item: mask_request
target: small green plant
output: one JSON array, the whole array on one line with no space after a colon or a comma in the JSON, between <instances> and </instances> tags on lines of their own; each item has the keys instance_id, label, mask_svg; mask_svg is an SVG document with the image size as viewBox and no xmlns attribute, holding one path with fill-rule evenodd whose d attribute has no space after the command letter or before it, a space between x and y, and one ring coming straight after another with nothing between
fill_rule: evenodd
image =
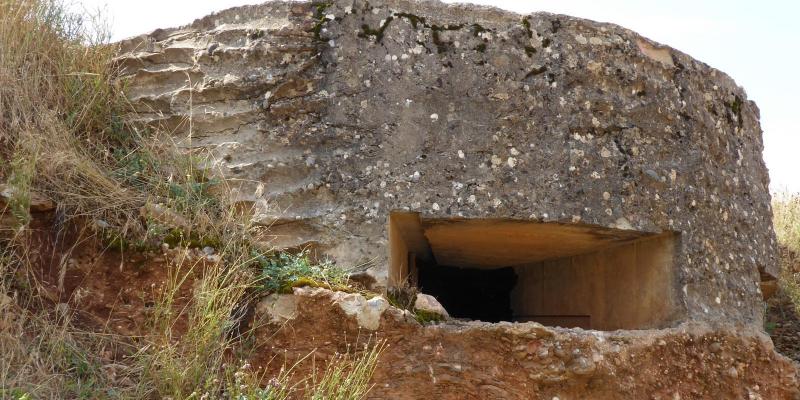
<instances>
[{"instance_id":1,"label":"small green plant","mask_svg":"<svg viewBox=\"0 0 800 400\"><path fill-rule=\"evenodd\" d=\"M764 328L767 333L771 335L774 331L776 327L777 327L776 322L770 321L766 321L764 325Z\"/></svg>"},{"instance_id":2,"label":"small green plant","mask_svg":"<svg viewBox=\"0 0 800 400\"><path fill-rule=\"evenodd\" d=\"M317 263L311 261L307 251L303 251L297 254L282 252L272 255L263 255L255 254L255 258L261 267L261 276L264 289L269 292L289 293L293 287L302 286L320 286L335 289L347 289L348 276L347 271L328 261Z\"/></svg>"},{"instance_id":3,"label":"small green plant","mask_svg":"<svg viewBox=\"0 0 800 400\"><path fill-rule=\"evenodd\" d=\"M416 320L421 324L426 324L444 321L446 319L442 315L435 313L423 310L415 309L413 312Z\"/></svg>"},{"instance_id":4,"label":"small green plant","mask_svg":"<svg viewBox=\"0 0 800 400\"><path fill-rule=\"evenodd\" d=\"M151 154L135 148L131 150L120 148L116 148L113 153L113 157L118 167L112 173L117 179L137 188L144 189L149 183L147 177L157 173L160 169L155 158Z\"/></svg>"},{"instance_id":5,"label":"small green plant","mask_svg":"<svg viewBox=\"0 0 800 400\"><path fill-rule=\"evenodd\" d=\"M17 153L10 163L10 167L8 185L5 189L7 193L3 194L7 199L11 214L15 219L19 226L24 226L28 224L31 218L29 209L31 201L30 192L35 171L35 167L36 159L35 155L21 154Z\"/></svg>"},{"instance_id":6,"label":"small green plant","mask_svg":"<svg viewBox=\"0 0 800 400\"><path fill-rule=\"evenodd\" d=\"M184 165L180 166L180 171L185 174L180 180L172 176L167 185L167 196L171 205L177 211L186 214L190 214L202 210L219 209L220 205L219 199L210 192L222 183L219 178L211 176L210 172L201 166L206 163L207 159L196 155L192 155L183 158L182 161Z\"/></svg>"}]
</instances>

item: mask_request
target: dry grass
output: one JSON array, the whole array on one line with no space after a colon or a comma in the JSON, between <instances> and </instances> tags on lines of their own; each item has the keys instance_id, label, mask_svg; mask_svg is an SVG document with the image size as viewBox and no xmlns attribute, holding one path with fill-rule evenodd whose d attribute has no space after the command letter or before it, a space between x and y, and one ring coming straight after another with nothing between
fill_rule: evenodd
<instances>
[{"instance_id":1,"label":"dry grass","mask_svg":"<svg viewBox=\"0 0 800 400\"><path fill-rule=\"evenodd\" d=\"M11 199L12 207L25 223L26 188L35 187L53 198L76 215L91 213L104 214L109 211L128 215L143 200L130 192L109 176L113 163L107 148L122 142L121 126L109 123L117 118L124 105L113 83L114 71L108 62L114 49L102 45L105 39L103 32L88 27L81 18L66 12L63 5L49 2L3 0L0 4L0 100L0 145L6 160L11 161L2 169L18 195Z\"/></svg>"},{"instance_id":2,"label":"dry grass","mask_svg":"<svg viewBox=\"0 0 800 400\"><path fill-rule=\"evenodd\" d=\"M354 357L351 353L339 354L328 365L320 379L312 375L310 388L307 389L306 395L309 400L343 400L362 399L371 388L369 381L375 370L379 356L384 347L384 342L364 344L363 352L359 355Z\"/></svg>"},{"instance_id":3,"label":"dry grass","mask_svg":"<svg viewBox=\"0 0 800 400\"><path fill-rule=\"evenodd\" d=\"M124 123L129 107L115 78L112 49L103 30L94 20L69 13L58 0L0 0L0 178L7 183L3 191L6 213L16 220L12 231L3 232L0 250L0 398L203 398L282 399L297 395L296 387L288 386L289 370L272 379L266 387L258 386L263 377L245 367L233 367L230 356L248 333L237 331L242 305L262 278L266 253L253 239L260 229L249 223L248 215L230 202L229 189L202 153L187 153L176 146L167 132L145 130ZM42 194L58 203L58 227L83 226L82 234L98 236L110 246L125 251L160 247L163 242L175 247L214 247L219 258L210 263L179 255L171 264L169 283L160 290L148 335L135 339L82 330L72 320L72 311L42 297L28 240L32 193ZM322 378L310 377L303 393L314 399L358 399L364 396L382 346L374 345L355 356L345 355L329 366ZM174 307L177 292L190 278L194 283L190 303L183 308ZM122 347L131 357L121 364L113 362L103 355ZM187 330L178 335L174 328L178 319L186 319ZM279 271L282 265L271 262L269 270ZM324 278L326 273L318 268L311 268ZM333 269L330 276L342 275Z\"/></svg>"},{"instance_id":4,"label":"dry grass","mask_svg":"<svg viewBox=\"0 0 800 400\"><path fill-rule=\"evenodd\" d=\"M800 255L800 194L780 193L775 195L772 205L774 217L773 220L775 231L780 245Z\"/></svg>"},{"instance_id":5,"label":"dry grass","mask_svg":"<svg viewBox=\"0 0 800 400\"><path fill-rule=\"evenodd\" d=\"M254 281L246 267L250 264L245 259L228 261L225 266L190 258L191 252L179 252L169 272L169 282L160 291L151 320L150 334L144 338L144 344L134 358L137 366L135 380L139 382L134 393L136 398L155 397L189 398L192 393L222 393L228 391L232 382L223 378L230 376L230 352L241 352L237 348L244 333L236 332L241 316L238 311ZM192 301L187 309L175 308L176 297L180 288L195 276L200 278L193 284ZM176 320L185 318L186 330L178 335L175 330ZM246 376L251 383L257 380L255 376Z\"/></svg>"},{"instance_id":6,"label":"dry grass","mask_svg":"<svg viewBox=\"0 0 800 400\"><path fill-rule=\"evenodd\" d=\"M779 282L780 288L791 300L796 310L800 313L800 276L794 272L792 264L800 253L800 194L780 193L775 195L772 203L773 211L773 223L780 250L780 273Z\"/></svg>"},{"instance_id":7,"label":"dry grass","mask_svg":"<svg viewBox=\"0 0 800 400\"><path fill-rule=\"evenodd\" d=\"M104 368L115 368L102 357L120 346L127 346L126 342L109 335L77 329L72 322L73 313L66 307L53 307L41 296L37 282L28 276L33 257L33 248L24 245L27 231L18 231L12 238L4 241L0 258L0 398L83 398L105 397L114 386Z\"/></svg>"}]
</instances>

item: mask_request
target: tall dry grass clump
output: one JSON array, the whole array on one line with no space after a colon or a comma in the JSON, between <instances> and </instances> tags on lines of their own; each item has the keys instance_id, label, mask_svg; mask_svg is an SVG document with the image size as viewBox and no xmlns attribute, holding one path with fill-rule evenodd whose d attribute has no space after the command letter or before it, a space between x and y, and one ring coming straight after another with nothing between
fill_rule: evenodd
<instances>
[{"instance_id":1,"label":"tall dry grass clump","mask_svg":"<svg viewBox=\"0 0 800 400\"><path fill-rule=\"evenodd\" d=\"M0 167L0 172L8 183L4 194L15 216L23 226L31 216L26 215L32 190L55 201L66 220L78 218L92 223L106 235L115 237L119 246L142 244L150 228L181 229L184 239L200 236L213 229L217 235L227 234L220 227L240 229L239 221L233 221L224 197L214 198L208 193L214 183L206 154L191 154L177 149L169 133L126 124L124 116L131 112L113 62L115 47L107 44L108 36L98 19L71 13L59 0L0 0L0 131L0 151L5 161Z\"/></svg>"},{"instance_id":2,"label":"tall dry grass clump","mask_svg":"<svg viewBox=\"0 0 800 400\"><path fill-rule=\"evenodd\" d=\"M790 298L796 310L800 314L800 275L797 271L797 265L800 260L800 195L786 192L775 194L772 201L773 215L773 224L779 246L780 275L779 280L780 289Z\"/></svg>"},{"instance_id":3,"label":"tall dry grass clump","mask_svg":"<svg viewBox=\"0 0 800 400\"><path fill-rule=\"evenodd\" d=\"M11 214L20 229L3 233L0 269L0 398L33 397L41 398L86 397L96 393L93 388L107 386L105 376L96 370L97 352L107 344L104 336L81 332L73 328L70 313L62 308L48 313L34 279L30 279L31 249L26 245L28 233L23 229L30 220L29 210L32 191L46 192L63 203L65 208L76 214L100 209L101 201L89 202L94 193L120 194L121 187L103 173L102 147L109 143L112 132L109 122L121 103L112 82L112 71L108 62L112 49L98 45L105 39L100 31L87 29L81 17L68 13L61 3L1 0L0 5L0 153L2 157L0 175L6 184L2 191L7 214Z\"/></svg>"},{"instance_id":4,"label":"tall dry grass clump","mask_svg":"<svg viewBox=\"0 0 800 400\"><path fill-rule=\"evenodd\" d=\"M774 217L773 222L777 238L780 244L795 253L800 254L800 194L782 193L775 194L772 205Z\"/></svg>"},{"instance_id":5,"label":"tall dry grass clump","mask_svg":"<svg viewBox=\"0 0 800 400\"><path fill-rule=\"evenodd\" d=\"M361 354L354 357L351 353L339 354L328 365L318 380L316 375L312 375L311 386L306 393L309 400L344 400L363 399L371 388L369 381L373 374L377 365L380 354L386 342L373 342L365 345Z\"/></svg>"},{"instance_id":6,"label":"tall dry grass clump","mask_svg":"<svg viewBox=\"0 0 800 400\"><path fill-rule=\"evenodd\" d=\"M0 398L201 398L274 399L292 398L300 393L287 383L291 374L283 373L265 387L257 385L265 378L245 368L235 367L230 354L242 354L241 339L249 333L238 330L242 306L268 281L277 287L304 277L280 273L285 266L254 240L260 229L249 222L248 212L231 203L228 187L209 166L213 165L207 155L178 149L167 132L128 125L125 117L130 111L112 61L115 52L100 21L70 12L59 0L0 0L0 182L4 213L15 221L0 238ZM37 281L30 243L31 201L41 195L57 204L56 230L78 225L82 236L92 236L118 251L157 250L164 246L181 249L170 263L169 281L161 288L146 335L137 338L121 337L109 332L88 332L75 324L69 302L57 304L45 298ZM381 348L376 344L356 357L343 357L320 379L301 391L314 398L358 399L364 397ZM303 267L292 271L313 271L316 281L343 275L332 267L314 268L295 258ZM188 307L175 307L175 296L190 279L194 285ZM122 347L130 356L124 362L111 365L99 355ZM216 257L213 262L193 257L189 248L213 247ZM174 327L179 319L186 321L183 333Z\"/></svg>"},{"instance_id":7,"label":"tall dry grass clump","mask_svg":"<svg viewBox=\"0 0 800 400\"><path fill-rule=\"evenodd\" d=\"M11 186L10 205L22 223L27 222L28 189L34 187L41 190L75 214L118 212L130 212L142 199L131 193L109 176L114 164L108 149L135 141L122 135L121 111L124 103L113 80L114 74L110 61L114 49L104 45L107 36L94 25L90 26L81 16L67 12L63 4L46 1L3 0L0 4L0 134L0 147L5 159L2 172Z\"/></svg>"}]
</instances>

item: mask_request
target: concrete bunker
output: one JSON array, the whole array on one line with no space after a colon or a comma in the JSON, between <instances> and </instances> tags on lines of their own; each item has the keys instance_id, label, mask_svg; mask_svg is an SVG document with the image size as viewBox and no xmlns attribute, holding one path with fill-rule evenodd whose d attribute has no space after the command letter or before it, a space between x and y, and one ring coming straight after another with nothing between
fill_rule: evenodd
<instances>
[{"instance_id":1,"label":"concrete bunker","mask_svg":"<svg viewBox=\"0 0 800 400\"><path fill-rule=\"evenodd\" d=\"M453 317L493 322L506 321L535 321L545 325L602 330L659 328L667 326L684 317L677 301L674 264L679 235L673 232L658 234L581 224L545 223L524 220L496 219L426 218L414 212L392 212L388 222L389 252L389 287L409 285L437 298Z\"/></svg>"},{"instance_id":2,"label":"concrete bunker","mask_svg":"<svg viewBox=\"0 0 800 400\"><path fill-rule=\"evenodd\" d=\"M219 13L182 28L162 30L120 42L117 64L136 113L134 122L173 129L176 137L192 137L191 147L208 150L244 208L255 204L254 221L267 229L255 239L279 250L314 246L321 257L346 267L358 266L369 289L381 291L389 286L388 251L374 244L387 242L387 210L421 211L424 218L510 218L523 221L536 214L547 229L556 229L563 218L579 216L586 227L614 227L622 217L631 223L627 228L648 232L680 231L680 251L671 262L644 271L615 265L589 276L592 296L615 291L636 293L621 277L630 273L662 309L642 306L648 319L607 300L596 300L608 310L558 312L588 315L592 328L667 326L672 312L677 321L726 322L763 327L763 305L756 272L761 272L764 295L774 291L779 270L770 202L758 108L729 76L684 54L617 26L547 13L521 15L488 8L393 0L304 2L272 2ZM419 247L410 249L436 265L450 264L422 233ZM578 252L566 249L539 263L614 249L614 240ZM657 235L599 229L595 232L631 233L638 247L660 240ZM548 294L545 299L582 299L587 290ZM395 280L409 258L405 255L393 259ZM515 268L517 293L525 279ZM191 70L191 78L175 70L176 66ZM321 8L335 19L318 19ZM504 252L519 253L500 242ZM616 323L610 316L627 316Z\"/></svg>"}]
</instances>

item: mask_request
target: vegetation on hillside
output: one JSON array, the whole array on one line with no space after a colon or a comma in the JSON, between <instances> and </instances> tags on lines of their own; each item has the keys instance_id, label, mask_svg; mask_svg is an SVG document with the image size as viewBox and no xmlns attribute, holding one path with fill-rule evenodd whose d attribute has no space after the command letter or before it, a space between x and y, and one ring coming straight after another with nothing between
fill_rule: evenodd
<instances>
[{"instance_id":1,"label":"vegetation on hillside","mask_svg":"<svg viewBox=\"0 0 800 400\"><path fill-rule=\"evenodd\" d=\"M800 214L800 195L783 193L776 195L772 203L773 211L773 223L779 246L780 256L780 271L781 275L779 278L780 288L791 300L798 312L800 312L800 275L794 271L794 264L800 261Z\"/></svg>"},{"instance_id":2,"label":"vegetation on hillside","mask_svg":"<svg viewBox=\"0 0 800 400\"><path fill-rule=\"evenodd\" d=\"M774 225L776 234L780 245L800 255L800 194L793 194L783 193L776 195L772 204L774 216Z\"/></svg>"},{"instance_id":3,"label":"vegetation on hillside","mask_svg":"<svg viewBox=\"0 0 800 400\"><path fill-rule=\"evenodd\" d=\"M773 223L778 242L778 256L780 271L777 282L778 286L778 291L767 300L765 312L765 329L772 337L776 349L784 355L795 360L800 360L800 348L797 336L800 329L800 275L800 211L800 194L779 193L773 196Z\"/></svg>"},{"instance_id":4,"label":"vegetation on hillside","mask_svg":"<svg viewBox=\"0 0 800 400\"><path fill-rule=\"evenodd\" d=\"M249 333L233 331L242 314L236 311L258 291L279 290L304 279L346 285L345 273L330 264L311 264L306 257L275 254L254 239L266 229L249 223L249 211L230 200L228 183L219 179L207 154L178 148L167 131L126 124L129 107L112 61L114 50L101 26L87 16L72 14L59 0L0 0L0 177L5 214L13 223L3 231L0 246L0 398L200 398L285 399L301 392L312 399L358 399L364 397L382 345L376 342L356 354L342 355L319 376L310 376L295 386L290 367L263 386L266 378L231 356ZM116 251L146 251L162 247L212 247L218 257L214 263L200 263L186 256L171 264L168 284L159 291L147 336L138 339L82 330L68 309L60 308L41 295L30 241L31 204L37 194L57 203L56 231L79 227L76 243L94 237ZM191 275L196 281L189 307L175 310L175 296ZM110 365L99 356L113 347L131 355L122 363ZM174 327L178 318L186 319L186 331L177 336ZM126 378L111 383L109 369Z\"/></svg>"}]
</instances>

